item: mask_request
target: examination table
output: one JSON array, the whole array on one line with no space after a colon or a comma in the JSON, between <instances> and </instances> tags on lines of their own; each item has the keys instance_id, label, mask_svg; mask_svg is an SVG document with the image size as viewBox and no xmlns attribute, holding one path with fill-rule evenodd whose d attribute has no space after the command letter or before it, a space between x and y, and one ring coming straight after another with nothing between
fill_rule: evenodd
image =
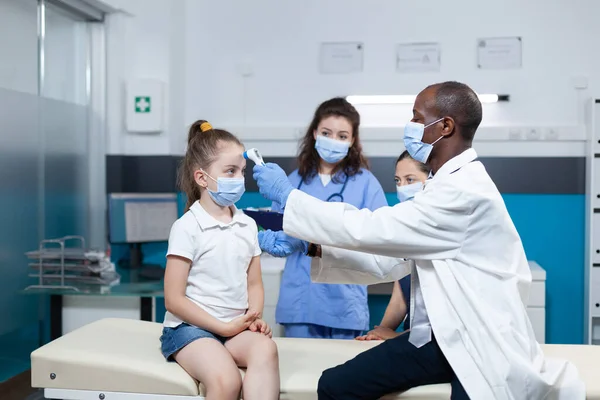
<instances>
[{"instance_id":1,"label":"examination table","mask_svg":"<svg viewBox=\"0 0 600 400\"><path fill-rule=\"evenodd\" d=\"M132 400L203 399L204 388L188 375L178 364L166 362L161 354L159 338L162 330L161 324L128 319L102 319L71 332L34 351L31 356L32 388L45 388L45 397L51 399L110 400ZM378 342L308 339L275 338L279 351L281 379L281 399L315 399L318 380L323 370L340 364L360 353L378 344ZM569 359L577 366L587 388L587 399L600 400L600 346L542 345L546 355ZM403 393L384 397L384 399L450 399L450 385L442 384L415 388Z\"/></svg>"}]
</instances>

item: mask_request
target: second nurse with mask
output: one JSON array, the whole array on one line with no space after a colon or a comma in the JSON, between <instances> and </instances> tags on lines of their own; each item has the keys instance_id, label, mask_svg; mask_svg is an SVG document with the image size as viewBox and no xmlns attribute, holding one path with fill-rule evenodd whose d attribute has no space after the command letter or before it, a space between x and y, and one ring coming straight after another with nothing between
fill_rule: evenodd
<instances>
[{"instance_id":1,"label":"second nurse with mask","mask_svg":"<svg viewBox=\"0 0 600 400\"><path fill-rule=\"evenodd\" d=\"M395 337L410 330L410 302L411 276L410 274L398 281L394 282L391 298L386 309L381 323L375 327L365 335L355 338L358 340L387 340ZM395 181L398 200L401 202L411 201L414 197L416 193L423 190L423 185L430 175L430 170L429 166L412 158L406 149L399 157L396 163L394 181ZM398 327L404 321L403 332L397 332Z\"/></svg>"},{"instance_id":2,"label":"second nurse with mask","mask_svg":"<svg viewBox=\"0 0 600 400\"><path fill-rule=\"evenodd\" d=\"M289 175L290 184L302 191L324 201L349 203L357 207L373 210L388 205L383 190L377 179L368 169L359 138L360 116L354 107L343 98L333 98L322 103L316 110L312 121L300 145L298 160L298 168ZM311 259L302 252L295 252L288 257L283 274L276 312L276 321L284 326L286 337L352 339L369 329L369 314L366 285L337 285L313 283L310 277L310 267ZM261 248L267 241L274 240L271 232L260 232ZM280 211L279 204L273 203L273 211Z\"/></svg>"}]
</instances>

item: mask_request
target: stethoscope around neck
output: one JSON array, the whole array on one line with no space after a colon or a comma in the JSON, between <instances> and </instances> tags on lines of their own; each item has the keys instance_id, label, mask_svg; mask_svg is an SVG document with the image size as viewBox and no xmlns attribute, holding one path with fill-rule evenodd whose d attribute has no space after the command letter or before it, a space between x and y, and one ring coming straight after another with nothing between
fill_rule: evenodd
<instances>
[{"instance_id":1,"label":"stethoscope around neck","mask_svg":"<svg viewBox=\"0 0 600 400\"><path fill-rule=\"evenodd\" d=\"M340 191L340 192L332 194L328 197L326 201L329 202L334 202L338 201L343 203L344 201L343 193L346 187L348 180L349 179L347 175L345 175L345 179L342 187ZM302 177L297 188L298 189L300 189L303 184L304 180ZM333 200L335 199L340 199L338 200Z\"/></svg>"}]
</instances>

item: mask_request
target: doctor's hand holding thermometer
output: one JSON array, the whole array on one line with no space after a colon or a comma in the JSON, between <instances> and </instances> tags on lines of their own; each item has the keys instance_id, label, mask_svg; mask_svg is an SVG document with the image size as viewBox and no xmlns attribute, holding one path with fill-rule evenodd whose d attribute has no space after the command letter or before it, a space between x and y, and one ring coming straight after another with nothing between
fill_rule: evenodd
<instances>
[{"instance_id":1,"label":"doctor's hand holding thermometer","mask_svg":"<svg viewBox=\"0 0 600 400\"><path fill-rule=\"evenodd\" d=\"M331 203L345 202L359 208L374 210L387 204L381 185L368 169L362 150L359 131L360 117L355 108L343 98L333 98L322 103L317 109L301 142L297 162L298 168L288 176L278 165L270 163L255 168L260 169L259 186L261 193L273 201L272 210L281 212L290 192L297 189L317 199ZM276 256L287 257L276 310L276 322L283 325L287 337L352 339L369 329L369 315L366 286L353 284L341 285L315 284L310 279L310 268L311 258L306 255L309 243L288 236L281 232L266 231L259 234L261 248Z\"/></svg>"},{"instance_id":2,"label":"doctor's hand holding thermometer","mask_svg":"<svg viewBox=\"0 0 600 400\"><path fill-rule=\"evenodd\" d=\"M453 400L476 399L528 399L583 400L586 396L584 384L572 362L546 357L537 342L525 305L531 281L531 273L520 237L509 215L501 195L472 148L473 139L482 119L482 105L475 91L460 82L445 82L427 87L416 97L412 120L405 125L403 142L411 157L430 166L432 176L412 200L372 211L348 204L322 201L290 187L282 170L272 165L254 167L254 176L263 195L280 203L284 211L284 233L309 243L307 253L312 259L309 274L314 282L367 284L395 281L410 273L412 281L410 304L412 309L410 333L387 340L341 365L324 371L319 381L317 390L319 400L380 398L387 394L426 384L451 383Z\"/></svg>"},{"instance_id":3,"label":"doctor's hand holding thermometer","mask_svg":"<svg viewBox=\"0 0 600 400\"><path fill-rule=\"evenodd\" d=\"M254 168L254 178L256 179L260 194L269 200L284 205L286 204L288 196L294 189L284 170L275 163L268 163L265 165L256 165Z\"/></svg>"},{"instance_id":4,"label":"doctor's hand holding thermometer","mask_svg":"<svg viewBox=\"0 0 600 400\"><path fill-rule=\"evenodd\" d=\"M243 157L246 159L249 159L253 161L256 165L260 165L264 166L265 164L261 155L259 151L255 148L251 148L243 153Z\"/></svg>"}]
</instances>

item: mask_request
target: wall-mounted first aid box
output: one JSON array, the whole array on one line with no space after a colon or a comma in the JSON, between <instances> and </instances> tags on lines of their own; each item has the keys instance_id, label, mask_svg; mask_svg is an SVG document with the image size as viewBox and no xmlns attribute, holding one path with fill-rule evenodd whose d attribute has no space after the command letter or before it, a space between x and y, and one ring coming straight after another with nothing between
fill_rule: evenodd
<instances>
[{"instance_id":1,"label":"wall-mounted first aid box","mask_svg":"<svg viewBox=\"0 0 600 400\"><path fill-rule=\"evenodd\" d=\"M165 83L157 80L143 79L129 81L126 86L126 99L125 103L126 111L126 130L129 132L144 133L161 133L164 129L164 109Z\"/></svg>"}]
</instances>

